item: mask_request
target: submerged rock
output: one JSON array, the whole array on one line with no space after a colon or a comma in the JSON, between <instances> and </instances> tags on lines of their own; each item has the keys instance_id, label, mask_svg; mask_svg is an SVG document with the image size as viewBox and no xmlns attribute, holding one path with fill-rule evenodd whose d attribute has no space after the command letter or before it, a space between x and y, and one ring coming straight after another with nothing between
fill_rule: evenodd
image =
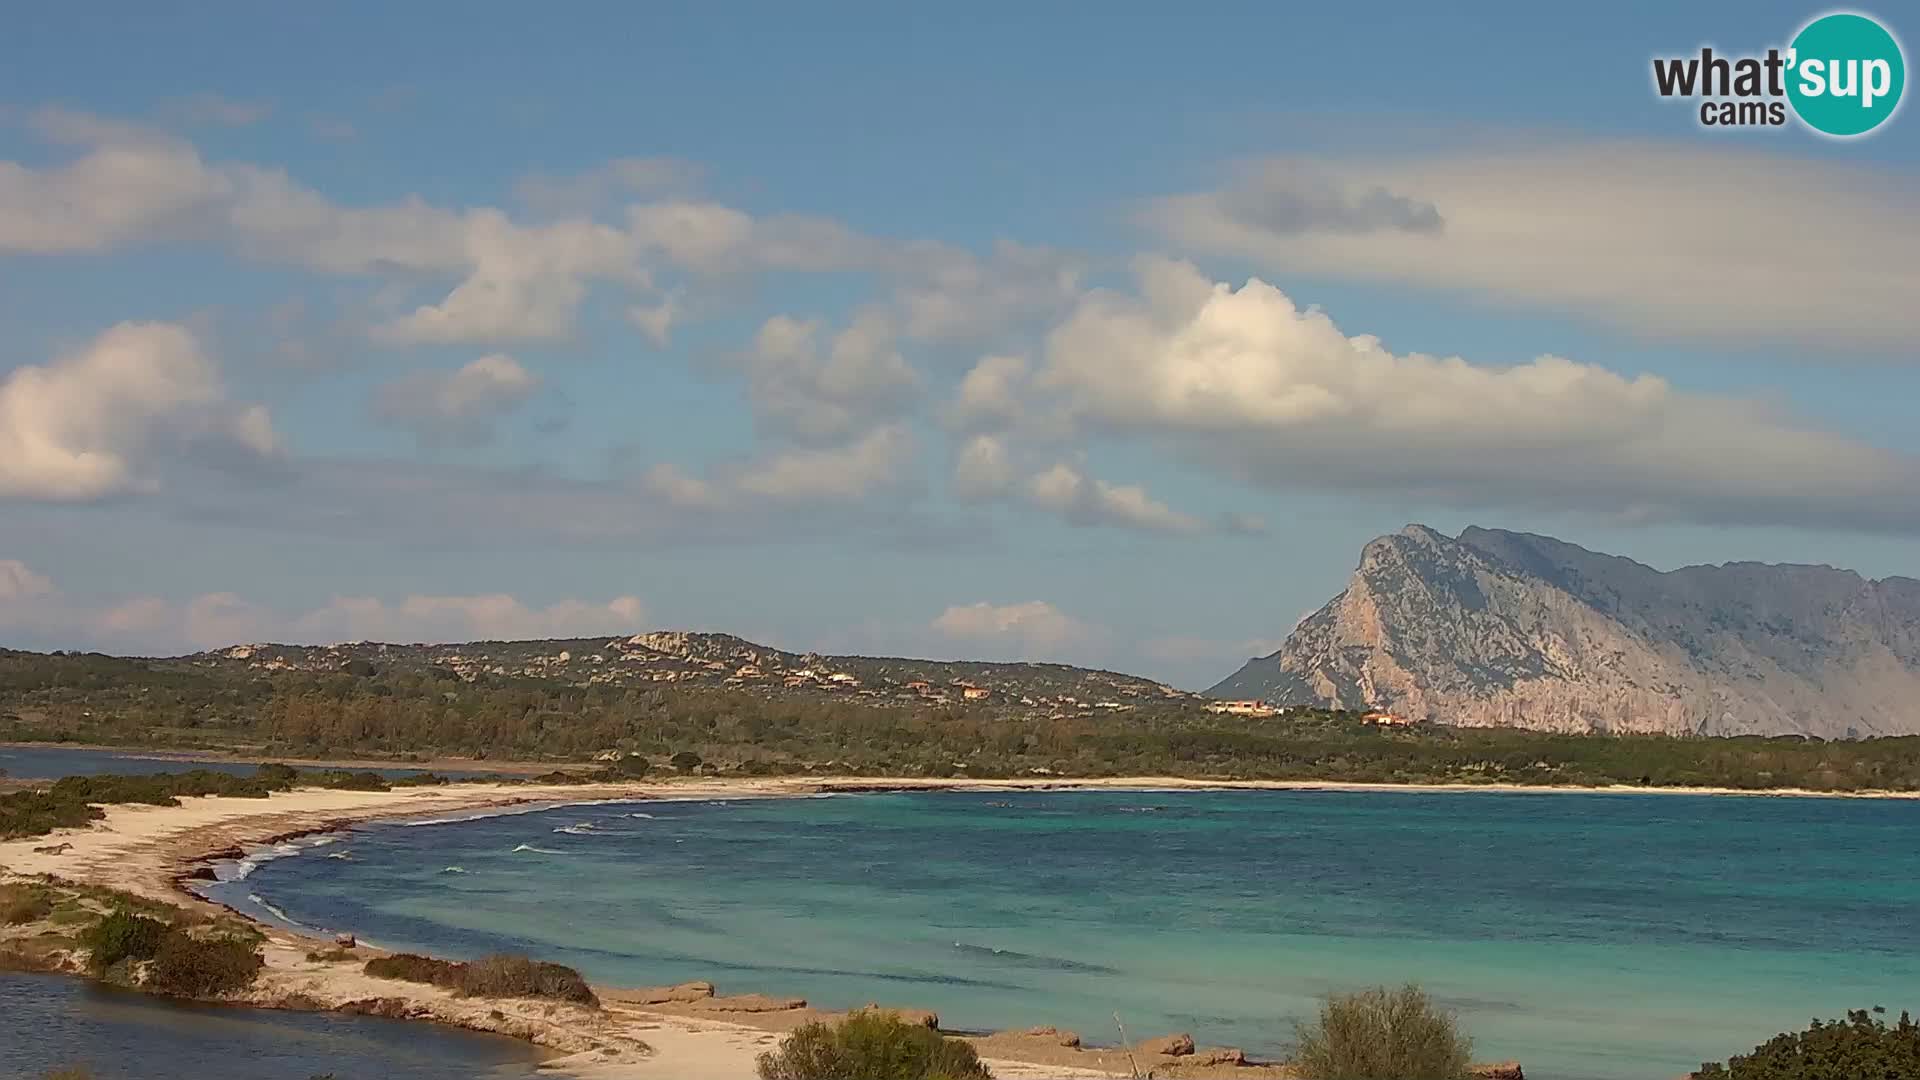
<instances>
[{"instance_id":1,"label":"submerged rock","mask_svg":"<svg viewBox=\"0 0 1920 1080\"><path fill-rule=\"evenodd\" d=\"M666 1004L673 1003L686 1004L713 998L716 990L712 983L704 981L692 981L672 986L634 989L613 992L611 999L637 1004Z\"/></svg>"},{"instance_id":2,"label":"submerged rock","mask_svg":"<svg viewBox=\"0 0 1920 1080\"><path fill-rule=\"evenodd\" d=\"M778 998L760 994L746 994L722 997L708 997L694 1003L698 1009L715 1011L756 1013L788 1011L802 1009L808 1005L804 998L790 997Z\"/></svg>"}]
</instances>

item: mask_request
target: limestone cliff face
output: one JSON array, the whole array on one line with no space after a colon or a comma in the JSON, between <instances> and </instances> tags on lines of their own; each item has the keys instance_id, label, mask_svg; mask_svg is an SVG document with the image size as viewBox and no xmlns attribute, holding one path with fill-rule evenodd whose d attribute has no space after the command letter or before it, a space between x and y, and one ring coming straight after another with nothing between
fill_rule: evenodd
<instances>
[{"instance_id":1,"label":"limestone cliff face","mask_svg":"<svg viewBox=\"0 0 1920 1080\"><path fill-rule=\"evenodd\" d=\"M1471 528L1455 539L1418 525L1368 543L1348 588L1295 630L1278 653L1250 661L1209 693L1346 707L1377 707L1437 722L1479 726L1504 725L1565 732L1618 731L1717 734L1805 734L1832 737L1920 733L1920 582L1902 577L1873 582L1849 571L1817 566L1742 564L1690 567L1668 573L1541 536Z\"/></svg>"}]
</instances>

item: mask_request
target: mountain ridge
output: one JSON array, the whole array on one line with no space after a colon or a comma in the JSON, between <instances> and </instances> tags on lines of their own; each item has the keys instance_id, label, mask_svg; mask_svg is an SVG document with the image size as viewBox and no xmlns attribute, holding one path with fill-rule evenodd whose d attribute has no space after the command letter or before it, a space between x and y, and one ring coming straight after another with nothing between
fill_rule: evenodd
<instances>
[{"instance_id":1,"label":"mountain ridge","mask_svg":"<svg viewBox=\"0 0 1920 1080\"><path fill-rule=\"evenodd\" d=\"M1800 734L1834 737L1920 733L1920 580L1897 576L1877 580L1827 565L1738 562L1689 566L1667 571L1542 535L1470 526L1455 538L1418 524L1368 542L1345 590L1300 623L1276 653L1252 659L1207 692L1214 696L1269 698L1289 704L1382 708L1426 720L1476 726L1512 726L1554 731L1642 731L1675 734Z\"/></svg>"}]
</instances>

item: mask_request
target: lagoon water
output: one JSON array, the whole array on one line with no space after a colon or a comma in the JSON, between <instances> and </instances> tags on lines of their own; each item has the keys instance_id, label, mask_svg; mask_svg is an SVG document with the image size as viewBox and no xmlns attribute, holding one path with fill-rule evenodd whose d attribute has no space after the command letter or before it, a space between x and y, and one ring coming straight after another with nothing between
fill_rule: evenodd
<instances>
[{"instance_id":1,"label":"lagoon water","mask_svg":"<svg viewBox=\"0 0 1920 1080\"><path fill-rule=\"evenodd\" d=\"M182 1004L60 976L0 974L0 1080L36 1080L59 1068L82 1067L99 1080L302 1080L328 1073L343 1080L537 1080L540 1053L522 1041L412 1022L325 1013L283 1012Z\"/></svg>"},{"instance_id":2,"label":"lagoon water","mask_svg":"<svg viewBox=\"0 0 1920 1080\"><path fill-rule=\"evenodd\" d=\"M574 964L600 982L638 986L709 977L726 991L798 994L829 1007L876 1001L938 1009L947 1027L984 1028L1053 1023L1110 1043L1116 1010L1136 1035L1178 1030L1264 1054L1282 1051L1324 991L1417 980L1461 1013L1481 1059L1518 1058L1537 1080L1666 1080L1809 1020L1863 1006L1920 1007L1920 802L1638 795L1332 792L885 793L808 799L577 806L436 825L370 825L306 854L266 862L219 890L243 907L253 895L307 927L355 930L371 942L456 956L515 949Z\"/></svg>"}]
</instances>

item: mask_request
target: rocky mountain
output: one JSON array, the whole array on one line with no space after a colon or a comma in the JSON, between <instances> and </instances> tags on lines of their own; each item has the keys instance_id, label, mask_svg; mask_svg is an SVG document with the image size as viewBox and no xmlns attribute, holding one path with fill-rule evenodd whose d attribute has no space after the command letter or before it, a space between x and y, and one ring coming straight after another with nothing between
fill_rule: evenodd
<instances>
[{"instance_id":1,"label":"rocky mountain","mask_svg":"<svg viewBox=\"0 0 1920 1080\"><path fill-rule=\"evenodd\" d=\"M720 633L656 631L629 637L424 644L353 642L321 646L268 644L239 645L184 658L195 665L228 670L369 673L375 670L444 671L470 681L485 679L537 680L565 685L665 685L726 687L767 694L835 696L881 704L910 698L934 704L974 702L1071 711L1169 701L1198 702L1201 697L1142 677L1058 664L928 660L789 652Z\"/></svg>"},{"instance_id":2,"label":"rocky mountain","mask_svg":"<svg viewBox=\"0 0 1920 1080\"><path fill-rule=\"evenodd\" d=\"M1417 524L1369 543L1345 591L1299 625L1276 654L1254 659L1208 692L1214 696L1385 710L1417 719L1472 726L1505 725L1564 732L1621 731L1714 734L1805 734L1830 738L1920 733L1920 580L1898 577L1877 581L1825 566L1736 563L1663 571L1543 536L1469 527L1456 539Z\"/></svg>"}]
</instances>

